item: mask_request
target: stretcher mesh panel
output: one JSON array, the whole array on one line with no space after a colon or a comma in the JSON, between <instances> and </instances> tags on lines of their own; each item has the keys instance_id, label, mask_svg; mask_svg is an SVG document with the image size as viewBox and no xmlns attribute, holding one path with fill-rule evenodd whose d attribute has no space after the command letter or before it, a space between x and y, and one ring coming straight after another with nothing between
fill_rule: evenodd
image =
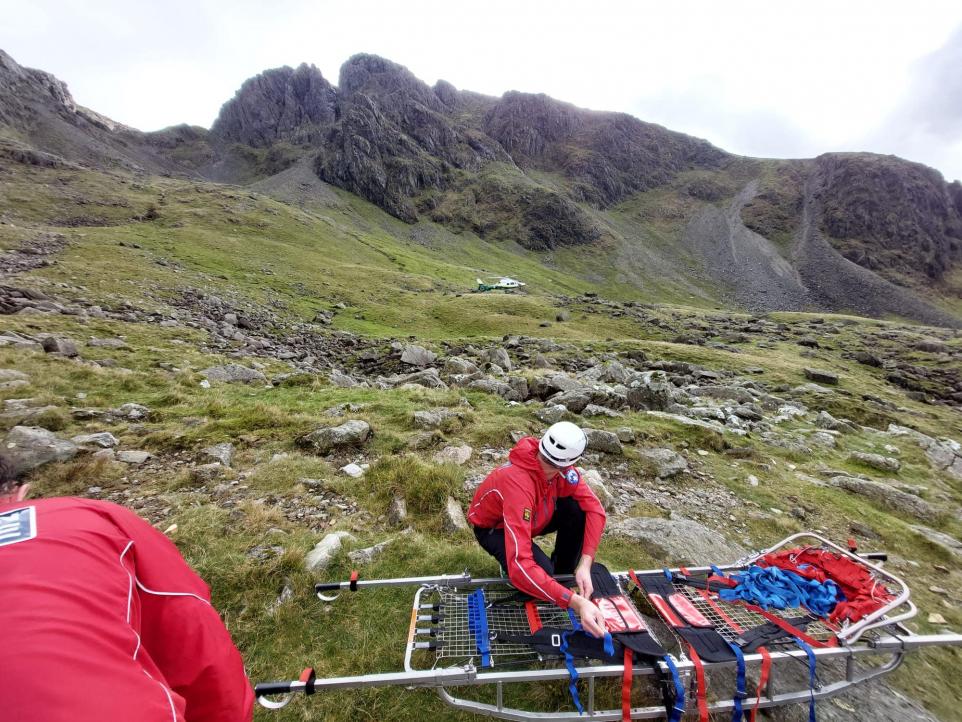
<instances>
[{"instance_id":1,"label":"stretcher mesh panel","mask_svg":"<svg viewBox=\"0 0 962 722\"><path fill-rule=\"evenodd\" d=\"M722 637L731 642L738 638L741 634L725 619L725 615L744 632L765 624L769 621L762 615L747 609L740 604L723 602L716 595L712 595L713 604L708 602L695 588L675 582L674 586L675 590L687 597L696 608L711 622ZM812 621L806 628L805 633L810 637L821 642L827 642L834 636L834 632L822 621ZM783 610L770 610L769 613L784 619L796 618L806 614L805 610L798 608L792 608ZM719 613L719 608L724 615Z\"/></svg>"},{"instance_id":2,"label":"stretcher mesh panel","mask_svg":"<svg viewBox=\"0 0 962 722\"><path fill-rule=\"evenodd\" d=\"M449 588L440 588L437 593L440 605L439 611L445 616L438 624L436 638L442 644L436 651L437 660L467 660L478 655L475 636L470 632L468 620L468 593ZM515 635L527 635L531 633L526 610L522 602L516 599L517 595L514 591L486 591L488 626L490 633L500 632ZM528 645L496 641L491 644L492 661L496 666L498 661L512 658L516 660L533 659L537 656ZM572 625L567 612L548 602L538 602L536 606L542 625L570 629Z\"/></svg>"}]
</instances>

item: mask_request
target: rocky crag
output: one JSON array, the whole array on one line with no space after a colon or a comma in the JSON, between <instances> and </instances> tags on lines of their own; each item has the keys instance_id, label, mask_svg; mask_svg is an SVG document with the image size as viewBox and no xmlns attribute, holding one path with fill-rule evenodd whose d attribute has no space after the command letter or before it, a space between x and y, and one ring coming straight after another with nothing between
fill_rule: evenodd
<instances>
[{"instance_id":1,"label":"rocky crag","mask_svg":"<svg viewBox=\"0 0 962 722\"><path fill-rule=\"evenodd\" d=\"M642 258L656 252L659 262L626 269L628 278L643 277L649 267L668 268L667 278L691 276L691 260L714 285L708 295L751 310L793 309L842 310L877 316L898 315L952 327L960 323L952 305L958 297L953 278L962 245L962 185L946 183L936 171L901 159L867 154L829 154L805 161L759 161L732 156L708 143L623 114L587 111L542 95L510 92L498 99L460 90L442 81L430 87L401 66L373 55L355 55L344 64L336 88L311 64L269 70L243 84L209 130L181 126L147 134L121 126L77 105L62 82L43 72L22 68L6 55L0 56L0 154L9 159L42 164L61 162L244 183L266 183L286 195L285 184L270 178L308 162L321 182L346 189L409 223L441 223L452 229L542 252L582 246L598 266L616 249L619 258ZM632 227L618 226L611 213L630 216ZM652 246L652 237L667 233L673 244ZM812 262L813 232L824 243ZM726 219L717 214L725 205L733 208ZM725 246L742 250L731 258Z\"/></svg>"}]
</instances>

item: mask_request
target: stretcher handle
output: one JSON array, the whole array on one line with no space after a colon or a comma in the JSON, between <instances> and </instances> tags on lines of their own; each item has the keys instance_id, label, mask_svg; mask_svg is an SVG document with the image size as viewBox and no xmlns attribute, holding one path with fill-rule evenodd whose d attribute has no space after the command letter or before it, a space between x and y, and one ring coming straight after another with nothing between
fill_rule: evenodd
<instances>
[{"instance_id":1,"label":"stretcher handle","mask_svg":"<svg viewBox=\"0 0 962 722\"><path fill-rule=\"evenodd\" d=\"M282 694L291 692L292 681L274 681L270 682L259 683L254 686L255 697L259 697Z\"/></svg>"},{"instance_id":2,"label":"stretcher handle","mask_svg":"<svg viewBox=\"0 0 962 722\"><path fill-rule=\"evenodd\" d=\"M314 586L316 592L331 591L337 591L341 589L342 583L340 582L330 582L328 583L316 583Z\"/></svg>"},{"instance_id":3,"label":"stretcher handle","mask_svg":"<svg viewBox=\"0 0 962 722\"><path fill-rule=\"evenodd\" d=\"M888 554L885 552L868 552L864 553L858 553L858 556L869 560L886 561L888 560Z\"/></svg>"}]
</instances>

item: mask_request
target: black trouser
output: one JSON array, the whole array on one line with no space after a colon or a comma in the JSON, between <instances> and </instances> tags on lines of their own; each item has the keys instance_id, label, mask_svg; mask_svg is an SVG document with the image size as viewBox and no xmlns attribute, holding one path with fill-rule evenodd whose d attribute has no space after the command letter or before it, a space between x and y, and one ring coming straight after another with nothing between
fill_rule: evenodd
<instances>
[{"instance_id":1,"label":"black trouser","mask_svg":"<svg viewBox=\"0 0 962 722\"><path fill-rule=\"evenodd\" d=\"M554 550L549 558L536 543L532 543L532 554L535 562L550 575L573 573L580 559L584 540L585 514L574 499L565 497L557 500L554 513L548 524L537 536L541 536L557 531L557 535ZM482 548L498 560L503 570L507 571L506 547L504 529L490 529L474 527L475 535Z\"/></svg>"}]
</instances>

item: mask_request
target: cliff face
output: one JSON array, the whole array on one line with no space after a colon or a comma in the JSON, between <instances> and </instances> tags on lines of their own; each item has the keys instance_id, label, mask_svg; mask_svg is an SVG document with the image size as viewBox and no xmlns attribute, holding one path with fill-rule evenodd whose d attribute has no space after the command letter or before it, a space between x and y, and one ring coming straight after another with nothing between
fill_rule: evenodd
<instances>
[{"instance_id":1,"label":"cliff face","mask_svg":"<svg viewBox=\"0 0 962 722\"><path fill-rule=\"evenodd\" d=\"M224 104L217 119L211 129L211 136L222 142L242 143L254 147L266 147L278 141L297 143L311 143L320 140L322 128L334 122L336 115L337 93L314 65L302 64L295 69L284 67L269 70L244 82L233 98Z\"/></svg>"},{"instance_id":2,"label":"cliff face","mask_svg":"<svg viewBox=\"0 0 962 722\"><path fill-rule=\"evenodd\" d=\"M920 279L940 280L960 256L962 249L962 213L959 206L960 184L947 185L936 170L894 157L868 154L826 154L814 161L815 194L822 208L821 229L845 257L859 265L890 277L902 274Z\"/></svg>"}]
</instances>

